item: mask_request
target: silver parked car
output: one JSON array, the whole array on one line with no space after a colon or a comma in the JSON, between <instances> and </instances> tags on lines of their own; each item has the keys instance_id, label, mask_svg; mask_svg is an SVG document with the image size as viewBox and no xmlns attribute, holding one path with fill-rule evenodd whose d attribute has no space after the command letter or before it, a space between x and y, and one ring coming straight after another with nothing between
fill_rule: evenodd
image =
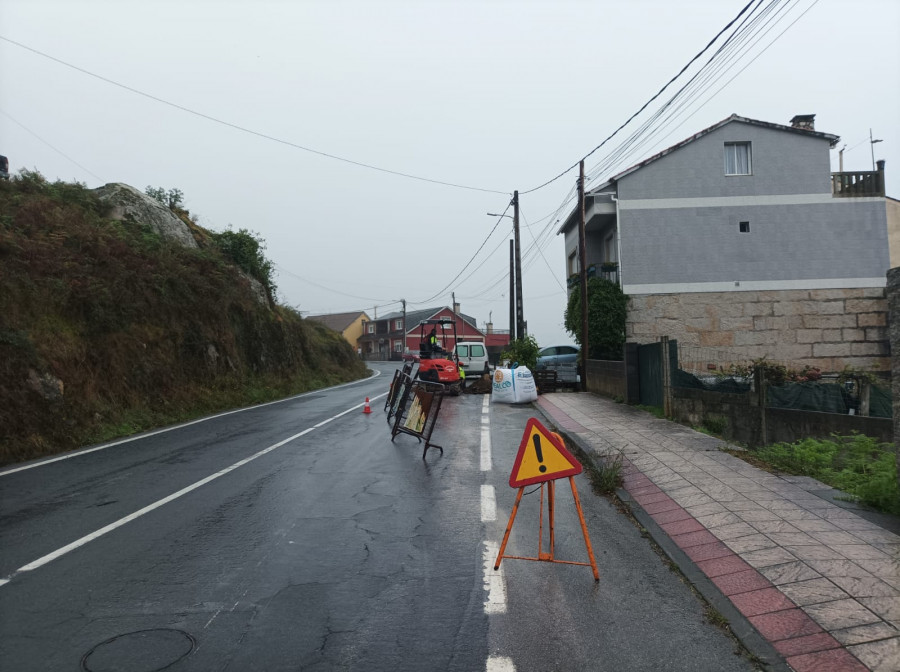
<instances>
[{"instance_id":1,"label":"silver parked car","mask_svg":"<svg viewBox=\"0 0 900 672\"><path fill-rule=\"evenodd\" d=\"M557 372L557 381L561 383L574 384L580 382L577 366L577 360L580 349L578 345L555 345L539 349L536 366L536 370L552 370Z\"/></svg>"}]
</instances>

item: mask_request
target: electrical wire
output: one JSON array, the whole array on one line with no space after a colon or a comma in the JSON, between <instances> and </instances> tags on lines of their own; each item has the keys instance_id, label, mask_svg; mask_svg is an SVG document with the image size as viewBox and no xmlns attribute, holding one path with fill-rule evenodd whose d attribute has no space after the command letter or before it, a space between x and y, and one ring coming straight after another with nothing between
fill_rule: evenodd
<instances>
[{"instance_id":1,"label":"electrical wire","mask_svg":"<svg viewBox=\"0 0 900 672\"><path fill-rule=\"evenodd\" d=\"M663 139L667 138L679 128L727 86L748 67L772 46L786 32L809 11L817 4L819 0L814 0L808 7L767 45L758 53L742 68L729 79L724 84L705 100L699 104L697 108L666 135ZM787 17L787 13L767 28L763 34L750 45L745 51L747 51L754 46L778 24L782 20ZM714 80L700 92L701 95L711 87L722 75L733 67L737 63L734 63L726 69ZM800 0L794 0L795 7Z\"/></svg>"},{"instance_id":2,"label":"electrical wire","mask_svg":"<svg viewBox=\"0 0 900 672\"><path fill-rule=\"evenodd\" d=\"M744 30L738 29L698 73L649 119L623 143L595 168L590 171L590 176L621 162L622 156L634 154L663 130L684 109L694 103L696 98L701 95L736 64L733 59L740 57L758 43L781 19L779 19L758 38L741 51L735 51L735 45L752 40L766 26L789 4L780 9L759 28L742 36L738 35ZM671 105L673 109L666 120L662 122L651 133L645 133ZM754 20L750 26L759 22L768 13L782 1L774 0ZM725 59L722 63L713 63L721 53ZM695 87L699 87L695 93L690 90ZM643 139L634 142L643 135ZM731 65L725 67L730 61Z\"/></svg>"},{"instance_id":3,"label":"electrical wire","mask_svg":"<svg viewBox=\"0 0 900 672\"><path fill-rule=\"evenodd\" d=\"M278 264L273 262L273 266L281 273L328 292L355 299L378 302L387 301L386 305L391 305L399 300L377 299L369 297L364 297L343 292L330 288L298 275Z\"/></svg>"},{"instance_id":4,"label":"electrical wire","mask_svg":"<svg viewBox=\"0 0 900 672\"><path fill-rule=\"evenodd\" d=\"M462 269L457 274L446 286L429 298L422 301L414 302L417 305L429 303L448 291L453 284L466 270L472 263L487 243L498 227L507 212L512 205L511 200L498 218L496 223L488 235L476 251Z\"/></svg>"},{"instance_id":5,"label":"electrical wire","mask_svg":"<svg viewBox=\"0 0 900 672\"><path fill-rule=\"evenodd\" d=\"M655 100L716 42L722 34L726 32L751 6L755 0L750 0L730 22L716 34L714 38L699 52L673 77L655 94L648 100L633 114L604 140L578 161L555 177L529 190L520 191L520 196L532 193L549 185L562 177L579 165L580 161L587 159L601 148L623 128L642 112Z\"/></svg>"},{"instance_id":6,"label":"electrical wire","mask_svg":"<svg viewBox=\"0 0 900 672\"><path fill-rule=\"evenodd\" d=\"M706 71L700 76L696 75L641 127L645 130L652 127L652 132L641 140L640 132L636 132L597 164L601 167L614 163L626 154L631 155L668 126L681 113L697 102L700 96L737 64L734 59L739 59L763 39L794 8L790 5L780 8L771 17L766 18L779 4L782 0L774 0L754 18L753 14L758 10L762 0L756 6L704 67ZM779 38L819 1L815 0L809 7L780 33L723 86L699 105L688 118L695 114L736 77L776 42ZM549 222L542 235L535 241L540 248L546 247L552 234ZM671 113L654 129L652 125L668 107L672 107ZM596 175L601 171L597 168L590 171ZM777 16L788 7L783 16ZM678 124L678 128L684 123L687 119ZM530 264L523 263L526 269ZM799 0L794 0L795 7ZM556 213L562 212L563 206Z\"/></svg>"},{"instance_id":7,"label":"electrical wire","mask_svg":"<svg viewBox=\"0 0 900 672\"><path fill-rule=\"evenodd\" d=\"M121 83L90 71L4 36L0 34L0 39L21 48L109 84L170 107L241 132L320 156L364 168L396 176L459 189L507 195L509 191L477 187L439 180L376 166L312 148L273 136L200 112Z\"/></svg>"},{"instance_id":8,"label":"electrical wire","mask_svg":"<svg viewBox=\"0 0 900 672\"><path fill-rule=\"evenodd\" d=\"M34 132L9 114L0 107L0 113L7 117L11 121L16 124L48 147L102 183L103 179L70 157Z\"/></svg>"}]
</instances>

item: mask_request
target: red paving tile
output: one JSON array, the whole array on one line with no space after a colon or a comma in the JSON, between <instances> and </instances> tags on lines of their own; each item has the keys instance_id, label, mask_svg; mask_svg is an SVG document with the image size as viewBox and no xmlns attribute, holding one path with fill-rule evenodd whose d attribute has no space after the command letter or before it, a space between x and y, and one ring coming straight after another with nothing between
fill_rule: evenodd
<instances>
[{"instance_id":1,"label":"red paving tile","mask_svg":"<svg viewBox=\"0 0 900 672\"><path fill-rule=\"evenodd\" d=\"M643 506L644 510L649 514L653 514L658 512L669 511L682 508L673 500L669 499L670 500L651 503Z\"/></svg>"},{"instance_id":2,"label":"red paving tile","mask_svg":"<svg viewBox=\"0 0 900 672\"><path fill-rule=\"evenodd\" d=\"M672 536L673 541L682 549L703 544L715 543L718 539L711 533L705 530Z\"/></svg>"},{"instance_id":3,"label":"red paving tile","mask_svg":"<svg viewBox=\"0 0 900 672\"><path fill-rule=\"evenodd\" d=\"M703 525L696 520L692 518L679 521L672 522L661 525L662 529L671 536L686 534L690 532L695 532L702 531L706 529Z\"/></svg>"},{"instance_id":4,"label":"red paving tile","mask_svg":"<svg viewBox=\"0 0 900 672\"><path fill-rule=\"evenodd\" d=\"M786 658L788 663L796 672L868 672L868 668L861 663L857 659L844 649L833 649Z\"/></svg>"},{"instance_id":5,"label":"red paving tile","mask_svg":"<svg viewBox=\"0 0 900 672\"><path fill-rule=\"evenodd\" d=\"M689 547L683 550L692 561L697 562L734 555L733 551L720 542L705 544Z\"/></svg>"},{"instance_id":6,"label":"red paving tile","mask_svg":"<svg viewBox=\"0 0 900 672\"><path fill-rule=\"evenodd\" d=\"M735 595L755 590L772 587L772 584L762 575L754 569L747 570L715 577L711 579L719 589L727 596Z\"/></svg>"},{"instance_id":7,"label":"red paving tile","mask_svg":"<svg viewBox=\"0 0 900 672\"><path fill-rule=\"evenodd\" d=\"M735 595L729 598L743 614L749 617L794 608L794 604L776 588L771 587Z\"/></svg>"},{"instance_id":8,"label":"red paving tile","mask_svg":"<svg viewBox=\"0 0 900 672\"><path fill-rule=\"evenodd\" d=\"M679 507L678 509L654 513L650 515L657 523L661 525L665 523L673 522L679 520L691 519L693 517L687 511Z\"/></svg>"},{"instance_id":9,"label":"red paving tile","mask_svg":"<svg viewBox=\"0 0 900 672\"><path fill-rule=\"evenodd\" d=\"M775 643L775 647L784 657L795 656L829 649L840 648L841 644L829 634L825 632L817 634L789 639Z\"/></svg>"},{"instance_id":10,"label":"red paving tile","mask_svg":"<svg viewBox=\"0 0 900 672\"><path fill-rule=\"evenodd\" d=\"M753 568L736 555L731 555L709 560L697 562L698 567L710 578L743 572Z\"/></svg>"},{"instance_id":11,"label":"red paving tile","mask_svg":"<svg viewBox=\"0 0 900 672\"><path fill-rule=\"evenodd\" d=\"M822 629L808 616L799 608L792 609L749 617L751 624L767 639L774 642L790 638L820 633Z\"/></svg>"}]
</instances>

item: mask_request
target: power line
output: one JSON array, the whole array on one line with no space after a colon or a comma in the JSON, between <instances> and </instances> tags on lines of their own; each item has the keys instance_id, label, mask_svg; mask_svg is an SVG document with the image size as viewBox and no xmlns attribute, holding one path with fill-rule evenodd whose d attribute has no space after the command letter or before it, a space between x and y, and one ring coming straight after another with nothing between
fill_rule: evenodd
<instances>
[{"instance_id":1,"label":"power line","mask_svg":"<svg viewBox=\"0 0 900 672\"><path fill-rule=\"evenodd\" d=\"M67 155L7 113L4 109L0 109L0 114L2 114L38 140L63 157L102 183L103 179Z\"/></svg>"},{"instance_id":2,"label":"power line","mask_svg":"<svg viewBox=\"0 0 900 672\"><path fill-rule=\"evenodd\" d=\"M487 243L496 230L506 213L512 205L511 200L498 218L496 223L480 246L461 270L446 286L429 298L415 303L419 304L428 303L436 299L441 295L447 292L453 284L465 271L471 264Z\"/></svg>"},{"instance_id":3,"label":"power line","mask_svg":"<svg viewBox=\"0 0 900 672\"><path fill-rule=\"evenodd\" d=\"M385 168L357 161L308 147L235 124L164 99L97 74L4 36L0 34L0 39L26 50L104 82L157 102L204 119L254 136L317 155L371 170L406 178L449 187L474 191L507 195L508 191L491 189L453 183Z\"/></svg>"},{"instance_id":4,"label":"power line","mask_svg":"<svg viewBox=\"0 0 900 672\"><path fill-rule=\"evenodd\" d=\"M765 19L783 0L774 0L754 17L763 0L757 0L757 5L744 19L727 40L695 75L636 131L596 165L591 172L597 174L619 161L627 154L633 154L667 126L725 74L737 64L733 62L758 43L779 23L786 17L789 11L778 17L786 7L779 8L772 17ZM724 85L700 104L688 117L693 116L739 74L768 49L819 0L814 0L812 4L733 77ZM559 221L554 218L547 225L531 247L526 252L525 269L534 261L535 246L540 251L549 244L552 234L552 226ZM571 201L572 190L563 201L557 214L561 212ZM667 112L666 118L655 129L656 122ZM793 0L794 6L800 0Z\"/></svg>"},{"instance_id":5,"label":"power line","mask_svg":"<svg viewBox=\"0 0 900 672\"><path fill-rule=\"evenodd\" d=\"M633 155L663 130L675 118L680 115L682 110L692 105L695 99L713 85L716 81L736 64L734 60L748 51L782 19L776 18L787 5L780 9L759 28L754 27L783 0L774 0L746 26L739 27L701 69L637 130L604 159L589 171L590 181L594 180L599 173L616 164L625 156ZM666 119L658 125L656 129L647 132L667 110L673 106ZM755 38L774 18L776 23L764 31L759 38ZM722 55L722 62L715 61ZM742 44L750 42L745 48ZM707 103L709 98L697 110ZM800 0L793 0L795 4Z\"/></svg>"},{"instance_id":6,"label":"power line","mask_svg":"<svg viewBox=\"0 0 900 672\"><path fill-rule=\"evenodd\" d=\"M814 0L805 10L745 65L718 89L706 99L692 112L666 135L663 139L667 138L685 123L704 106L717 95L773 45L789 29L817 4L819 0ZM644 144L682 113L673 112L662 126L645 139L641 141L639 147ZM701 90L698 96L703 94L737 63L733 63ZM746 51L753 47L779 23L788 15L781 16L773 25L767 28L763 34L748 47ZM676 110L684 106L683 102ZM795 7L799 0L794 0ZM781 0L776 0L775 4ZM768 20L765 25L769 24Z\"/></svg>"},{"instance_id":7,"label":"power line","mask_svg":"<svg viewBox=\"0 0 900 672\"><path fill-rule=\"evenodd\" d=\"M398 302L398 300L378 299L367 297L363 297L339 291L315 282L306 278L300 276L292 272L280 265L273 262L273 266L280 271L279 272L318 288L332 293L347 297L366 301L383 302L388 302L383 305L390 305Z\"/></svg>"},{"instance_id":8,"label":"power line","mask_svg":"<svg viewBox=\"0 0 900 672\"><path fill-rule=\"evenodd\" d=\"M536 191L556 181L579 165L580 161L588 158L602 147L654 101L697 60L717 41L719 37L735 23L749 8L755 0L750 0L730 22L716 34L714 38L699 52L673 77L653 96L648 100L633 114L610 135L578 161L552 179L534 188L520 192L520 196Z\"/></svg>"}]
</instances>

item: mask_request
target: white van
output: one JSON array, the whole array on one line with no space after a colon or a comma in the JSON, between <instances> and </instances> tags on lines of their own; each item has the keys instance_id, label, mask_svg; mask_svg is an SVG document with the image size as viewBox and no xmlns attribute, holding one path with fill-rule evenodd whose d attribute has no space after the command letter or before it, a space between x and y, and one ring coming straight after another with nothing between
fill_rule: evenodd
<instances>
[{"instance_id":1,"label":"white van","mask_svg":"<svg viewBox=\"0 0 900 672\"><path fill-rule=\"evenodd\" d=\"M456 346L456 354L462 367L466 374L467 378L474 378L484 373L490 373L487 350L484 343L479 341L459 341Z\"/></svg>"}]
</instances>

